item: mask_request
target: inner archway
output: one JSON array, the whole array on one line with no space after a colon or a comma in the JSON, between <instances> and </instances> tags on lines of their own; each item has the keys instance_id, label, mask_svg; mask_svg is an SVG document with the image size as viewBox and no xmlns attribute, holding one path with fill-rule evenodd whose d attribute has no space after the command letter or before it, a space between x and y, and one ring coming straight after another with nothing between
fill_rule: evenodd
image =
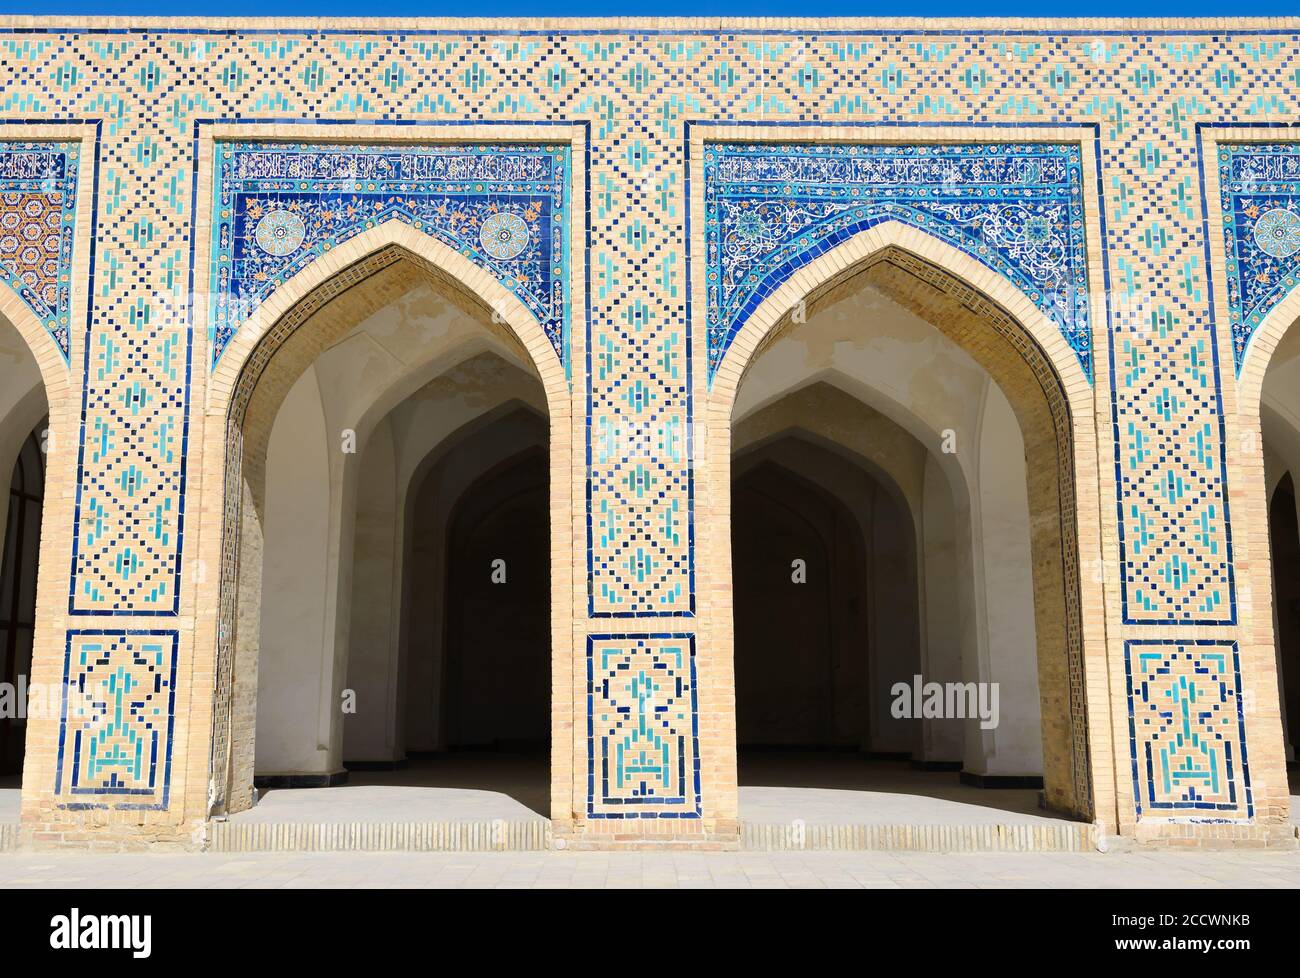
<instances>
[{"instance_id":1,"label":"inner archway","mask_svg":"<svg viewBox=\"0 0 1300 978\"><path fill-rule=\"evenodd\" d=\"M528 452L483 475L458 499L447 536L446 655L440 693L444 744L453 749L490 749L546 752L550 740L547 476L544 452ZM462 573L460 568L477 568L479 573Z\"/></svg>"},{"instance_id":2,"label":"inner archway","mask_svg":"<svg viewBox=\"0 0 1300 978\"><path fill-rule=\"evenodd\" d=\"M870 707L867 694L868 600L864 543L851 511L840 500L800 474L779 464L769 456L734 477L732 535L735 572L737 739L739 749L790 748L860 748L869 739Z\"/></svg>"},{"instance_id":3,"label":"inner archway","mask_svg":"<svg viewBox=\"0 0 1300 978\"><path fill-rule=\"evenodd\" d=\"M884 521L904 545L885 556L873 539L858 533L875 573L907 582L919 609L911 633L872 643L872 615L868 612L866 659L884 650L892 665L867 674L892 678L883 697L878 685L863 696L870 735L852 746L863 761L892 763L885 791L967 805L962 817L978 822L1035 820L1050 811L1089 821L1096 817L1088 745L1074 455L1079 439L1090 439L1086 424L1076 424L1061 372L1074 384L1078 363L1047 355L1033 334L993 299L899 244L855 264L827 255L825 284L808 297L783 286L753 314L716 374L714 404L729 408L733 474L732 531L739 539L743 484L734 476L747 442L794 426L816 433L860 471L884 470L896 505ZM747 772L744 738L740 738L740 820L776 821L805 815L747 803L748 785L843 789L869 786L844 784L840 768L820 777L788 769L757 782ZM741 547L732 552L737 720L745 716L742 647L753 626L743 623ZM806 463L798 473L823 491L834 482L822 469ZM883 715L899 725L894 735L875 736L883 698ZM916 643L914 682L906 682L908 641ZM931 806L925 803L892 814L924 819ZM936 714L926 713L932 685L940 690ZM890 814L857 810L858 821ZM872 608L870 573L862 604ZM896 623L898 598L884 617ZM896 238L925 237L905 228ZM798 322L780 312L798 307Z\"/></svg>"},{"instance_id":4,"label":"inner archway","mask_svg":"<svg viewBox=\"0 0 1300 978\"><path fill-rule=\"evenodd\" d=\"M508 325L431 264L400 248L381 250L312 290L253 348L235 386L228 429L228 479L235 476L238 538L222 576L230 669L227 809L247 821L294 817L295 812L332 821L349 812L395 821L535 817L546 813L551 792L545 762L551 734L552 618L550 519L568 509L551 491L548 419L564 390L553 369L538 372L533 353ZM453 723L457 738L528 739L544 760L525 804L516 785L495 784L490 771L462 769L450 778L428 766L408 739L414 716ZM529 455L488 483L459 462L483 457L510 439L501 429L525 415ZM528 614L509 616L522 630L510 636L486 626L483 601L505 603L508 588L527 594L514 602ZM439 525L439 574L421 575L419 534L431 519ZM512 533L517 551L506 556L506 578L495 592L480 593L478 577L495 587L493 560L478 559ZM513 675L486 686L462 677L491 663L516 662ZM480 640L492 646L467 652L463 646Z\"/></svg>"}]
</instances>

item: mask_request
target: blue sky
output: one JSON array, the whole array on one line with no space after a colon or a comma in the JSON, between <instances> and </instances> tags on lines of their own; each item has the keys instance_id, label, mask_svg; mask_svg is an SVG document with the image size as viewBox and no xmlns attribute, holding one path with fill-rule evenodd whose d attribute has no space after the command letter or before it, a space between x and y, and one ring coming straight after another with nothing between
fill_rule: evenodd
<instances>
[{"instance_id":1,"label":"blue sky","mask_svg":"<svg viewBox=\"0 0 1300 978\"><path fill-rule=\"evenodd\" d=\"M1058 5L1036 0L934 0L914 6L877 0L663 0L498 0L482 6L433 0L382 0L366 4L351 0L223 0L219 3L189 3L179 0L0 0L0 13L79 15L92 14L183 16L347 16L359 12L374 16L459 16L470 12L493 17L534 16L688 15L695 16L1045 16L1296 16L1300 11L1300 0L1092 0Z\"/></svg>"}]
</instances>

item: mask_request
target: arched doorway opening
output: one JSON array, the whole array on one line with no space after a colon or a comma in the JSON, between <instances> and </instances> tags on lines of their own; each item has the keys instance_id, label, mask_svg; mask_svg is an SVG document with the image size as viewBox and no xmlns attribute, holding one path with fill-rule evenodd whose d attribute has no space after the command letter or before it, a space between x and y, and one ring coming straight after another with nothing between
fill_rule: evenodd
<instances>
[{"instance_id":1,"label":"arched doorway opening","mask_svg":"<svg viewBox=\"0 0 1300 978\"><path fill-rule=\"evenodd\" d=\"M824 437L800 427L785 430L739 451L733 470L732 530L737 730L742 782L778 777L785 766L809 767L812 753L852 753L885 760L908 756L916 744L920 725L891 718L888 690L920 672L912 518L887 475ZM757 414L741 433L741 439L792 420L816 422L806 408L830 406L844 397L827 384L803 390L802 405L786 399Z\"/></svg>"},{"instance_id":2,"label":"arched doorway opening","mask_svg":"<svg viewBox=\"0 0 1300 978\"><path fill-rule=\"evenodd\" d=\"M739 745L739 816L742 822L834 821L839 822L1024 822L1060 815L1090 821L1096 817L1088 746L1074 453L1087 425L1076 424L1060 370L1079 374L1078 362L1049 357L1029 331L997 302L899 242L853 264L827 256L825 284L801 304L798 323L784 313L805 298L778 290L744 327L716 377L713 398L730 417L734 657ZM765 547L769 566L786 570L782 587L812 589L806 603L850 606L838 591L855 590L866 622L852 622L865 664L846 671L837 657L842 636L823 624L787 636L805 658L832 664L815 692L792 683L772 709L821 717L819 755L778 766L747 763L744 735L746 661L759 626L741 618L760 605L738 564L758 565ZM813 433L824 441L837 465L805 455L793 469L816 490L784 497L806 524L820 521L863 553L860 583L849 573L819 589L790 578L791 546L807 548L825 566L810 531L802 542L743 526L748 506L741 457L750 445L792 429ZM825 723L824 710L859 702L855 739ZM816 517L831 493L855 520ZM875 483L874 494L849 488L854 480ZM905 585L882 601L882 581ZM919 232L894 228L894 237L925 239ZM853 478L834 473L836 465L854 470ZM849 683L837 697L825 691Z\"/></svg>"},{"instance_id":3,"label":"arched doorway opening","mask_svg":"<svg viewBox=\"0 0 1300 978\"><path fill-rule=\"evenodd\" d=\"M447 536L447 567L445 633L446 654L439 690L443 742L452 749L499 749L546 752L550 740L549 656L538 656L537 649L549 649L547 478L544 452L527 452L484 474L457 500ZM488 573L466 574L453 572L458 567L487 568Z\"/></svg>"},{"instance_id":4,"label":"arched doorway opening","mask_svg":"<svg viewBox=\"0 0 1300 978\"><path fill-rule=\"evenodd\" d=\"M0 822L18 821L27 724L27 710L36 622L36 587L41 549L41 532L45 492L48 402L40 368L26 340L14 325L0 315L0 483L5 489L6 510L0 521L0 681L4 684L3 711L0 715Z\"/></svg>"},{"instance_id":5,"label":"arched doorway opening","mask_svg":"<svg viewBox=\"0 0 1300 978\"><path fill-rule=\"evenodd\" d=\"M41 520L45 481L45 463L42 445L45 426L43 422L23 442L12 468L3 541L3 560L0 564L0 656L2 680L20 699L30 674L35 629L36 581L39 560ZM15 715L0 722L0 778L21 775L27 718Z\"/></svg>"},{"instance_id":6,"label":"arched doorway opening","mask_svg":"<svg viewBox=\"0 0 1300 978\"><path fill-rule=\"evenodd\" d=\"M362 723L347 728L344 755L352 783L399 783L472 790L488 783L534 813L546 814L551 738L551 676L548 431L538 391L533 403L508 402L466 424L424 458L413 477L408 496L399 644L402 667L397 737L404 743L405 767L395 770Z\"/></svg>"},{"instance_id":7,"label":"arched doorway opening","mask_svg":"<svg viewBox=\"0 0 1300 978\"><path fill-rule=\"evenodd\" d=\"M248 820L446 821L545 816L550 796L546 751L551 729L552 616L550 518L563 510L550 495L549 419L562 392L552 369L543 380L534 356L511 327L428 261L389 245L318 285L263 335L234 379L227 429L227 526L239 528L224 549L222 658L231 668L226 702L219 677L214 763L226 795L216 807ZM441 765L410 733L429 722L464 737L514 742L521 723L540 748L532 784L502 778L489 766ZM526 442L531 454L486 481L475 465L513 440ZM511 635L485 622L484 602L527 608ZM472 682L488 661L518 667L487 685ZM482 558L513 533L500 584L493 581L496 557Z\"/></svg>"},{"instance_id":8,"label":"arched doorway opening","mask_svg":"<svg viewBox=\"0 0 1300 978\"><path fill-rule=\"evenodd\" d=\"M732 530L735 573L737 737L740 748L858 746L861 742L870 712L865 693L865 657L856 653L866 647L865 558L851 512L838 500L792 470L766 460L734 477Z\"/></svg>"}]
</instances>

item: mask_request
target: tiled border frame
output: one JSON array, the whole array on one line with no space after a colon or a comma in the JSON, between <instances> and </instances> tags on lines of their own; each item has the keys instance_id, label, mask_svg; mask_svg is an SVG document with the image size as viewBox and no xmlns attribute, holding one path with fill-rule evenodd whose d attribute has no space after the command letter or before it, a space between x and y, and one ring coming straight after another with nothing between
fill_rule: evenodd
<instances>
[{"instance_id":1,"label":"tiled border frame","mask_svg":"<svg viewBox=\"0 0 1300 978\"><path fill-rule=\"evenodd\" d=\"M576 550L583 516L575 501L586 472L580 449L585 427L578 384L570 384L551 345L526 309L489 273L470 264L445 245L395 220L356 236L315 261L269 295L231 339L214 371L196 370L193 383L202 387L191 394L192 456L199 461L186 491L191 503L198 503L198 545L184 556L193 584L183 591L182 616L193 615L195 672L184 785L179 785L186 819L206 818L219 681L216 657L219 626L228 415L244 368L263 337L299 304L348 268L395 247L445 270L478 299L500 310L541 373L551 410L552 558L552 812L557 831L564 831L566 814L576 810L585 789L585 743L574 736L574 721L585 707L585 687L573 679L581 674L586 613L583 589L577 586L584 572L583 555ZM213 145L217 140L378 143L445 142L569 142L572 151L570 229L571 355L585 363L587 341L588 127L582 122L546 124L445 124L302 122L204 122L196 136L194 268L205 271L210 258ZM195 272L194 322L206 322L207 276ZM207 334L196 330L195 363L205 363Z\"/></svg>"},{"instance_id":2,"label":"tiled border frame","mask_svg":"<svg viewBox=\"0 0 1300 978\"><path fill-rule=\"evenodd\" d=\"M1232 509L1239 524L1232 538L1238 574L1238 601L1243 609L1236 633L1244 696L1252 707L1245 728L1246 753L1250 760L1254 813L1259 820L1285 819L1288 806L1285 743L1282 729L1272 608L1273 587L1260 410L1266 370L1280 340L1300 317L1300 289L1293 289L1259 324L1245 349L1240 372L1221 368L1217 374L1228 432L1223 440ZM1220 144L1300 142L1300 125L1292 123L1265 124L1199 123L1196 128L1210 300L1215 338L1220 349L1232 350L1231 322L1226 299L1227 261L1217 159ZM1194 633L1198 639L1222 638L1222 631L1203 627Z\"/></svg>"},{"instance_id":3,"label":"tiled border frame","mask_svg":"<svg viewBox=\"0 0 1300 978\"><path fill-rule=\"evenodd\" d=\"M8 15L0 16L0 30L17 34L91 30L105 34L137 32L189 34L237 31L248 35L398 33L409 36L448 34L527 36L558 33L591 35L722 33L745 36L780 35L811 31L830 36L854 36L866 33L885 33L893 36L990 34L1092 36L1147 34L1190 36L1230 32L1266 35L1294 34L1295 18L1250 16L1208 17L1110 17L1078 18L1058 17L737 17L724 19L722 28L715 16L630 16L593 19L577 17L469 17L459 18L307 17L241 18L237 17L95 16Z\"/></svg>"},{"instance_id":4,"label":"tiled border frame","mask_svg":"<svg viewBox=\"0 0 1300 978\"><path fill-rule=\"evenodd\" d=\"M1107 759L1127 744L1127 726L1118 726L1109 706L1115 694L1122 695L1122 648L1116 640L1121 624L1107 608L1118 608L1117 581L1086 571L1118 559L1118 536L1114 531L1115 483L1100 477L1107 428L1098 429L1098 415L1109 408L1104 384L1091 382L1057 326L1004 276L958 249L909 226L889 221L858 235L801 268L767 298L738 331L708 390L703 320L692 314L695 403L706 405L695 459L701 488L693 509L702 516L696 554L704 579L721 582L730 581L729 539L712 528L729 524L730 412L744 369L770 333L798 301L878 251L893 246L914 253L979 290L1019 320L1050 360L1069 400L1075 450L1073 462L1080 572L1081 638L1086 709L1075 737L1085 737L1090 757L1090 791L1095 818L1114 828L1128 803ZM701 164L704 142L1028 142L1081 142L1089 282L1108 282L1100 198L1097 134L1095 125L1030 127L886 125L795 126L696 121L686 129L690 198L688 234L688 299L692 309L704 309L705 287L694 257L704 255L704 201ZM716 701L718 685L729 692L732 687L732 628L729 594L722 586L702 590L701 613L708 626L701 631L701 727L706 730L713 712L731 710L733 705ZM1106 293L1093 284L1091 298L1094 333L1106 327ZM1093 339L1095 377L1109 377L1108 344ZM720 805L716 777L735 785L733 749L726 769L707 779L713 805ZM721 744L705 744L704 756L728 756ZM734 718L729 732L734 745Z\"/></svg>"}]
</instances>

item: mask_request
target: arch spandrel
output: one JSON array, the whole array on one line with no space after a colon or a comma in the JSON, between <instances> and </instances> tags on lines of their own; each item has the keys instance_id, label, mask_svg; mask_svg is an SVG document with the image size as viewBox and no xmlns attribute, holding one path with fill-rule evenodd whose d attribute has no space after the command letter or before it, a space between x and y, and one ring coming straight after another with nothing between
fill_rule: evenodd
<instances>
[{"instance_id":1,"label":"arch spandrel","mask_svg":"<svg viewBox=\"0 0 1300 978\"><path fill-rule=\"evenodd\" d=\"M1217 161L1225 256L1225 284L1235 370L1241 376L1252 341L1272 312L1284 303L1300 283L1300 143L1227 143L1218 144Z\"/></svg>"},{"instance_id":2,"label":"arch spandrel","mask_svg":"<svg viewBox=\"0 0 1300 978\"><path fill-rule=\"evenodd\" d=\"M0 282L8 286L36 319L57 348L66 366L70 356L73 261L81 147L80 142L0 142Z\"/></svg>"},{"instance_id":3,"label":"arch spandrel","mask_svg":"<svg viewBox=\"0 0 1300 978\"><path fill-rule=\"evenodd\" d=\"M1059 328L1087 377L1093 375L1081 147L1073 143L1010 144L982 143L937 145L706 143L703 164L706 229L709 378L711 382L736 335L765 299L806 265L862 232L891 221L907 225L953 246L1007 279Z\"/></svg>"},{"instance_id":4,"label":"arch spandrel","mask_svg":"<svg viewBox=\"0 0 1300 978\"><path fill-rule=\"evenodd\" d=\"M218 141L214 169L209 327L210 359L215 366L238 329L273 292L315 261L336 252L339 246L392 220L432 237L490 276L536 318L561 363L567 364L569 331L568 254L570 151L568 145L480 145L320 144Z\"/></svg>"}]
</instances>

